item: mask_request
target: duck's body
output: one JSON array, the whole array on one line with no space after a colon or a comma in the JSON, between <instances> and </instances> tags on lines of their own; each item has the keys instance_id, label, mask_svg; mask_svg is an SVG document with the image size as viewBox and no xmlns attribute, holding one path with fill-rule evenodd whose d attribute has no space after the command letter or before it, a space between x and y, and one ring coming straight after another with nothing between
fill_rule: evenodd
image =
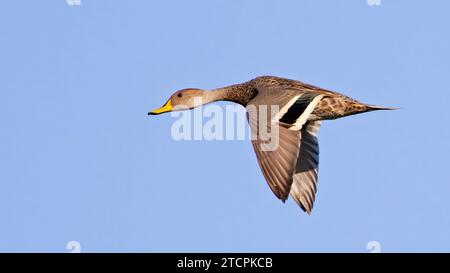
<instances>
[{"instance_id":1,"label":"duck's body","mask_svg":"<svg viewBox=\"0 0 450 273\"><path fill-rule=\"evenodd\" d=\"M261 76L247 82L213 90L213 92L222 93L217 96L218 100L230 101L241 104L245 107L249 105L279 105L280 109L291 101L295 97L307 94L311 99L319 95L324 96L318 102L314 110L309 118L310 121L319 120L329 120L370 111L375 110L391 110L392 108L379 107L362 103L342 94L324 89L298 81L289 79L272 76Z\"/></svg>"},{"instance_id":2,"label":"duck's body","mask_svg":"<svg viewBox=\"0 0 450 273\"><path fill-rule=\"evenodd\" d=\"M339 93L323 89L298 81L272 76L261 76L244 83L208 91L197 89L186 89L176 92L162 108L148 113L155 114L176 110L176 106L185 106L180 110L193 108L201 105L220 100L238 103L247 108L249 124L252 130L252 142L263 174L274 194L284 202L290 194L303 210L311 214L315 197L317 181L319 150L316 136L322 120L335 119L355 114L376 110L389 110L393 109L364 104ZM275 129L278 133L276 149L264 149L264 142L268 142L260 132L271 131ZM201 103L195 102L194 98L202 98ZM266 123L261 123L261 119L265 119ZM259 111L267 108L267 112Z\"/></svg>"}]
</instances>

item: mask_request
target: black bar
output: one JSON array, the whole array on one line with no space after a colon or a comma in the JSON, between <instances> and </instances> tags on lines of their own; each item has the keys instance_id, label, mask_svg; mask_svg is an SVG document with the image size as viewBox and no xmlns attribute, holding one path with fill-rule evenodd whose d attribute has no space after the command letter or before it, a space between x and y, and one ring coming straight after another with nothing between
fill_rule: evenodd
<instances>
[{"instance_id":1,"label":"black bar","mask_svg":"<svg viewBox=\"0 0 450 273\"><path fill-rule=\"evenodd\" d=\"M426 265L429 270L431 265L436 266L440 264L445 265L450 258L450 254L418 254L391 254L381 253L329 254L287 253L135 253L127 253L123 254L115 253L108 254L102 253L72 253L42 254L0 254L0 262L3 268L13 268L18 269L29 266L34 269L44 269L71 270L83 270L81 272L90 271L94 268L105 270L114 270L138 268L143 272L194 272L302 272L308 269L333 271L337 268L359 267L362 272L369 269L386 270L387 264L391 270L393 265L399 266L403 269L410 268L415 270L417 266Z\"/></svg>"}]
</instances>

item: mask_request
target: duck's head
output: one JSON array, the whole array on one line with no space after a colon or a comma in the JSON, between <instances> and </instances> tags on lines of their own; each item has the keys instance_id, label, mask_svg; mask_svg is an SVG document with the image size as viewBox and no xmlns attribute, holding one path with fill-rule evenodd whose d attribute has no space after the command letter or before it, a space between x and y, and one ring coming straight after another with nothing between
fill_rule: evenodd
<instances>
[{"instance_id":1,"label":"duck's head","mask_svg":"<svg viewBox=\"0 0 450 273\"><path fill-rule=\"evenodd\" d=\"M179 111L185 110L192 109L199 106L203 104L202 98L206 91L199 89L190 88L184 89L178 91L174 93L164 105L160 108L149 112L148 115L156 115L168 112Z\"/></svg>"}]
</instances>

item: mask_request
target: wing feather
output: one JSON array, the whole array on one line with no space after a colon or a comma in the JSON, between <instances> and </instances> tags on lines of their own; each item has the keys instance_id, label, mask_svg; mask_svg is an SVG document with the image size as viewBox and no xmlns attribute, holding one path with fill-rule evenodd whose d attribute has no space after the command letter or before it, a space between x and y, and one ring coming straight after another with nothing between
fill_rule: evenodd
<instances>
[{"instance_id":1,"label":"wing feather","mask_svg":"<svg viewBox=\"0 0 450 273\"><path fill-rule=\"evenodd\" d=\"M248 115L249 123L252 129L252 134L256 134L256 137L253 137L252 144L256 154L260 168L270 188L277 197L284 202L288 197L292 185L296 162L299 152L301 135L299 131L293 131L283 126L279 126L278 124L273 124L269 127L278 126L278 147L275 149L270 151L266 151L262 148L265 142L259 138L258 132L258 123L252 116L254 115Z\"/></svg>"},{"instance_id":2,"label":"wing feather","mask_svg":"<svg viewBox=\"0 0 450 273\"><path fill-rule=\"evenodd\" d=\"M302 137L301 141L300 152L296 164L295 172L293 176L293 182L290 194L293 198L303 210L310 214L312 210L317 190L319 156L319 147L317 139L317 133L320 127L320 121L315 121L309 123L306 127L301 130Z\"/></svg>"}]
</instances>

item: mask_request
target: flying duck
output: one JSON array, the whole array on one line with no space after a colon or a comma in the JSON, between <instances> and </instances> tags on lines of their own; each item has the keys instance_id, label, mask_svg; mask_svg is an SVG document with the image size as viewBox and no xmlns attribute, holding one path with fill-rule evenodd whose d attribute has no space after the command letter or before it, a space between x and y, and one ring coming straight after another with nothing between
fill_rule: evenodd
<instances>
[{"instance_id":1,"label":"flying duck","mask_svg":"<svg viewBox=\"0 0 450 273\"><path fill-rule=\"evenodd\" d=\"M260 76L249 81L210 91L190 88L177 91L170 98L161 108L151 111L148 115L156 115L168 112L191 109L209 103L217 101L230 101L246 107L248 119L252 134L252 144L264 177L276 197L285 202L290 195L305 212L311 214L317 190L319 155L319 150L317 134L323 120L331 120L351 115L378 110L392 110L396 109L365 104L339 93L327 90L299 81L271 76ZM278 138L276 147L271 149L264 145L267 141L267 137L262 132L271 132L276 129ZM266 109L264 113L258 113L258 109Z\"/></svg>"}]
</instances>

